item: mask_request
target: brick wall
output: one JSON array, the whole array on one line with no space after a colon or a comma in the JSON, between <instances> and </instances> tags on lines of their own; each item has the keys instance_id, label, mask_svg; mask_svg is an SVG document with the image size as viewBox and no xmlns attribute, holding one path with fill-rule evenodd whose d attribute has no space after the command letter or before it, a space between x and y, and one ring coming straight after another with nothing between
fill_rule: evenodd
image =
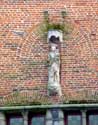
<instances>
[{"instance_id":1,"label":"brick wall","mask_svg":"<svg viewBox=\"0 0 98 125\"><path fill-rule=\"evenodd\" d=\"M47 94L47 85L48 77L47 66L48 46L47 39L41 35L44 34L39 30L41 25L44 23L44 11L48 11L49 15L49 21L56 23L62 23L63 21L61 12L66 10L67 15L64 21L68 21L69 24L73 27L73 31L69 35L65 36L65 40L61 44L61 85L63 93L65 99L69 99L71 97L76 100L80 99L85 100L89 97L89 100L96 99L98 98L98 91L97 93L98 87L98 50L98 0L1 0L0 3L0 94L1 98L5 97L9 95L18 90L19 91L25 90L32 91L36 91L45 95Z\"/></svg>"}]
</instances>

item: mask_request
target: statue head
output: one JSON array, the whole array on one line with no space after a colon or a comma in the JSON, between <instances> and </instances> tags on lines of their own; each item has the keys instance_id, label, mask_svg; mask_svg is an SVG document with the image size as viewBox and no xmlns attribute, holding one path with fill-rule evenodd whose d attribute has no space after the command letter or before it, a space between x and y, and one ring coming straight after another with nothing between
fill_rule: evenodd
<instances>
[{"instance_id":1,"label":"statue head","mask_svg":"<svg viewBox=\"0 0 98 125\"><path fill-rule=\"evenodd\" d=\"M50 51L54 52L55 50L56 52L57 46L56 44L50 44Z\"/></svg>"}]
</instances>

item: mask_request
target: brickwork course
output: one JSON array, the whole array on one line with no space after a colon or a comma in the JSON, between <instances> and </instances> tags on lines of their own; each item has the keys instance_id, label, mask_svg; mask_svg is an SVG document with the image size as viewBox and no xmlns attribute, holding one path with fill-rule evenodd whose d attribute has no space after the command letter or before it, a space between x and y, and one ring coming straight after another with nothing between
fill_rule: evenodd
<instances>
[{"instance_id":1,"label":"brickwork course","mask_svg":"<svg viewBox=\"0 0 98 125\"><path fill-rule=\"evenodd\" d=\"M98 0L0 0L0 105L4 106L5 105L12 105L21 104L21 105L28 104L26 105L33 104L70 103L73 101L79 102L98 102ZM52 96L48 96L47 93L48 71L47 62L49 50L46 36L45 36L43 30L42 32L41 27L44 23L44 12L48 10L49 16L49 22L54 23L63 23L67 21L70 26L72 27L72 31L68 34L64 34L64 39L61 45L61 69L60 73L61 77L61 88L63 93L62 97ZM62 19L62 11L66 11L66 17Z\"/></svg>"}]
</instances>

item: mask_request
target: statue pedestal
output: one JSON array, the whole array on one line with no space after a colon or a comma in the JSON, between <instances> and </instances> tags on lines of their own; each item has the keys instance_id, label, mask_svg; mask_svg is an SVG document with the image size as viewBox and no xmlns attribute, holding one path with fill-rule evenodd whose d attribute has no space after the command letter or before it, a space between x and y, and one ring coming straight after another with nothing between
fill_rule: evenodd
<instances>
[{"instance_id":1,"label":"statue pedestal","mask_svg":"<svg viewBox=\"0 0 98 125\"><path fill-rule=\"evenodd\" d=\"M62 95L61 88L59 84L54 84L56 83L52 84L48 84L48 94L51 95L57 95L61 96Z\"/></svg>"}]
</instances>

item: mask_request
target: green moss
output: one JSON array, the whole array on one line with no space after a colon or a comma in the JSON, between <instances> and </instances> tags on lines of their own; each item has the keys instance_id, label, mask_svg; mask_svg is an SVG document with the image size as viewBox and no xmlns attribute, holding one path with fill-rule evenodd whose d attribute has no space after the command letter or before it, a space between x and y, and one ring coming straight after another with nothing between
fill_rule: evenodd
<instances>
[{"instance_id":1,"label":"green moss","mask_svg":"<svg viewBox=\"0 0 98 125\"><path fill-rule=\"evenodd\" d=\"M63 104L85 104L85 103L89 104L94 103L98 103L98 100L71 100L69 101L64 101Z\"/></svg>"},{"instance_id":2,"label":"green moss","mask_svg":"<svg viewBox=\"0 0 98 125\"><path fill-rule=\"evenodd\" d=\"M47 31L52 30L59 30L64 31L64 25L62 24L56 24L52 23L54 24L46 24L46 27Z\"/></svg>"},{"instance_id":3,"label":"green moss","mask_svg":"<svg viewBox=\"0 0 98 125\"><path fill-rule=\"evenodd\" d=\"M43 38L47 38L48 31L51 30L58 30L63 32L64 40L66 40L70 39L70 35L73 30L73 26L69 23L68 22L60 23L51 23L47 21L45 21L41 24L40 25L38 29L37 29L35 34L38 36L42 37Z\"/></svg>"}]
</instances>

